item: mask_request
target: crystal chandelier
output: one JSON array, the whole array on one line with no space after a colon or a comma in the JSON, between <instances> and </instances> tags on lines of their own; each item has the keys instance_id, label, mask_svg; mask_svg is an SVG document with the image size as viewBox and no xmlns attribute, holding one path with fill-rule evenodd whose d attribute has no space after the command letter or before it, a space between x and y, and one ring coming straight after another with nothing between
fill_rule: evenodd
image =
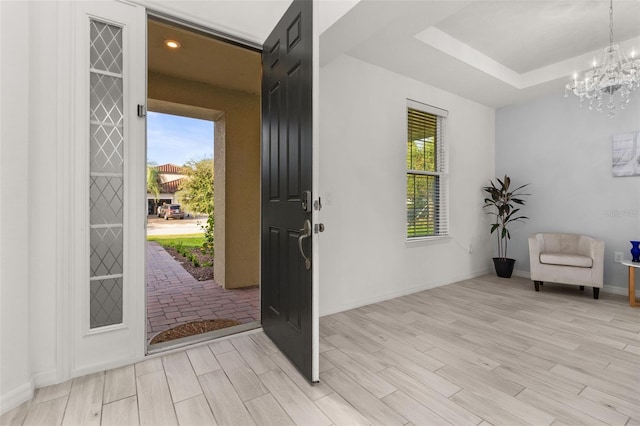
<instances>
[{"instance_id":1,"label":"crystal chandelier","mask_svg":"<svg viewBox=\"0 0 640 426\"><path fill-rule=\"evenodd\" d=\"M613 9L612 0L610 0L609 15L609 46L604 49L604 57L599 67L594 59L592 69L586 72L582 80L578 80L578 75L574 74L573 82L566 85L565 90L565 98L570 91L580 98L581 107L587 100L590 109L594 109L598 111L608 110L608 117L614 117L616 110L616 98L622 110L628 105L631 92L640 87L640 59L635 59L632 52L630 60L619 45L613 43Z\"/></svg>"}]
</instances>

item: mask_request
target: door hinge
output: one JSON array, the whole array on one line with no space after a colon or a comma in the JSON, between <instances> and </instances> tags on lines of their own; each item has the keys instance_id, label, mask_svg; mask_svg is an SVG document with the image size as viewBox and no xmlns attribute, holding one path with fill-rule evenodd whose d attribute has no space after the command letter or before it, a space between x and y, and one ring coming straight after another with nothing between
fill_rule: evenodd
<instances>
[{"instance_id":1,"label":"door hinge","mask_svg":"<svg viewBox=\"0 0 640 426\"><path fill-rule=\"evenodd\" d=\"M146 115L146 108L144 105L138 104L137 107L137 116L140 117L145 117Z\"/></svg>"}]
</instances>

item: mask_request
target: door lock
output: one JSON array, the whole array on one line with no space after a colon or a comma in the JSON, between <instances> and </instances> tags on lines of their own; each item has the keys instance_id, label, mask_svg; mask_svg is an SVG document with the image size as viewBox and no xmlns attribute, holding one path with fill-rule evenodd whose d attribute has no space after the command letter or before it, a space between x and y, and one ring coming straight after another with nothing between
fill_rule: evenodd
<instances>
[{"instance_id":1,"label":"door lock","mask_svg":"<svg viewBox=\"0 0 640 426\"><path fill-rule=\"evenodd\" d=\"M325 225L321 223L317 224L314 224L314 231L316 234L319 233L324 232L325 228Z\"/></svg>"},{"instance_id":2,"label":"door lock","mask_svg":"<svg viewBox=\"0 0 640 426\"><path fill-rule=\"evenodd\" d=\"M312 195L311 191L305 191L302 193L301 202L301 206L304 212L311 213L313 208L312 201Z\"/></svg>"}]
</instances>

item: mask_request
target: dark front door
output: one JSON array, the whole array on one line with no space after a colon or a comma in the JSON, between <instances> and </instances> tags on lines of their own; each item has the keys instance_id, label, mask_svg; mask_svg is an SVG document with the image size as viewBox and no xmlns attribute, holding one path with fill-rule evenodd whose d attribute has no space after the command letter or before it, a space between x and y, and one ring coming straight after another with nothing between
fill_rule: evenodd
<instances>
[{"instance_id":1,"label":"dark front door","mask_svg":"<svg viewBox=\"0 0 640 426\"><path fill-rule=\"evenodd\" d=\"M261 249L261 301L263 330L310 381L314 379L312 356L313 337L312 282L312 265L304 258L311 259L311 206L310 192L312 188L312 1L295 0L267 39L263 47L262 119L262 206Z\"/></svg>"}]
</instances>

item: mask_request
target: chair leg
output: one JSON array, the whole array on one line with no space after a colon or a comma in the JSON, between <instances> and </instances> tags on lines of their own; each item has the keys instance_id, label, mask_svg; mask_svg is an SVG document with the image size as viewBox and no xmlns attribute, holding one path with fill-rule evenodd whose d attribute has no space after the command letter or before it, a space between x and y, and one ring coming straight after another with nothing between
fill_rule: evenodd
<instances>
[{"instance_id":1,"label":"chair leg","mask_svg":"<svg viewBox=\"0 0 640 426\"><path fill-rule=\"evenodd\" d=\"M538 292L540 290L539 286L543 284L542 283L541 281L534 281L534 283L535 291Z\"/></svg>"},{"instance_id":2,"label":"chair leg","mask_svg":"<svg viewBox=\"0 0 640 426\"><path fill-rule=\"evenodd\" d=\"M593 298L597 300L598 298L599 300L599 292L600 288L598 288L594 287L593 290Z\"/></svg>"},{"instance_id":3,"label":"chair leg","mask_svg":"<svg viewBox=\"0 0 640 426\"><path fill-rule=\"evenodd\" d=\"M584 291L585 286L584 288L584 286L580 286L580 291Z\"/></svg>"}]
</instances>

